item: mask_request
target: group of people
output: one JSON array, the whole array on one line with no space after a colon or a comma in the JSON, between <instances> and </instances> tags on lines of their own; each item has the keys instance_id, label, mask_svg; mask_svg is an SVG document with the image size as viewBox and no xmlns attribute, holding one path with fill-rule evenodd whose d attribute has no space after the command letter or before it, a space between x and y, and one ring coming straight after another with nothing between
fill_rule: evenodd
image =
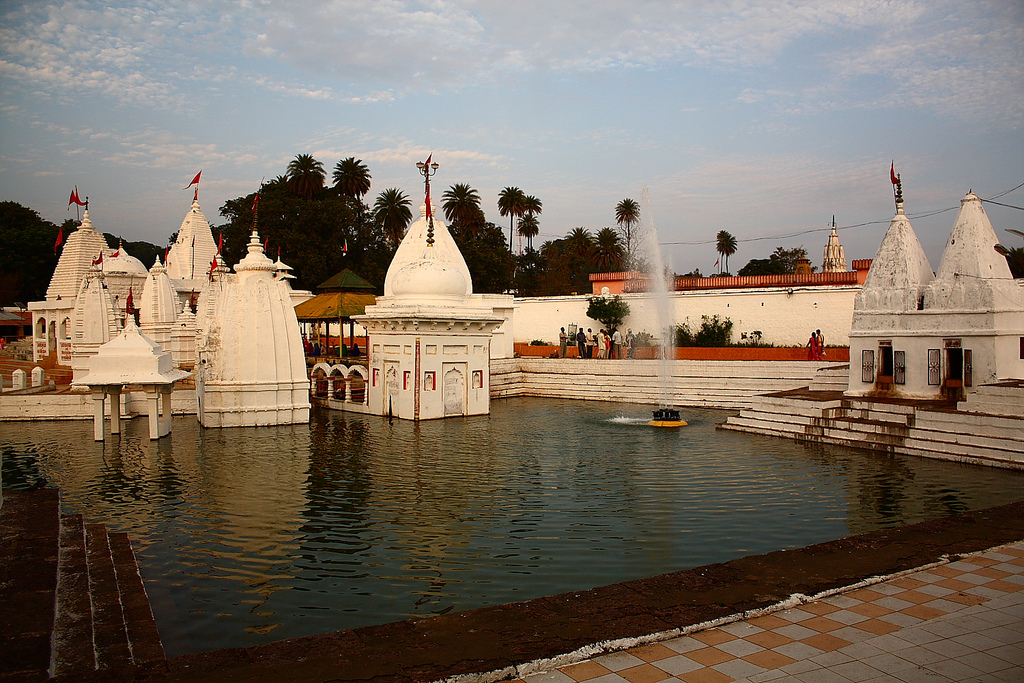
<instances>
[{"instance_id":1,"label":"group of people","mask_svg":"<svg viewBox=\"0 0 1024 683\"><path fill-rule=\"evenodd\" d=\"M809 351L809 360L822 360L825 358L824 337L820 330L813 331L807 344Z\"/></svg>"},{"instance_id":2,"label":"group of people","mask_svg":"<svg viewBox=\"0 0 1024 683\"><path fill-rule=\"evenodd\" d=\"M559 334L560 357L564 359L567 355L567 348L570 342L575 342L578 349L578 358L615 359L632 358L635 351L636 337L630 328L624 336L616 327L609 332L602 328L596 333L589 327L585 332L581 326L572 340L563 326Z\"/></svg>"}]
</instances>

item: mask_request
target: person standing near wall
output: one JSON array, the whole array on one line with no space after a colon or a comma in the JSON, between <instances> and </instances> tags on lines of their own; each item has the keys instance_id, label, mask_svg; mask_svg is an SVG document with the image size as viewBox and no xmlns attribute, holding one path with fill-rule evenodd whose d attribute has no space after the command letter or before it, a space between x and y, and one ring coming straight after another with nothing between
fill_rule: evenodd
<instances>
[{"instance_id":1,"label":"person standing near wall","mask_svg":"<svg viewBox=\"0 0 1024 683\"><path fill-rule=\"evenodd\" d=\"M564 327L561 327L559 335L559 349L560 347L559 356L561 358L565 358L567 351L567 346L568 338Z\"/></svg>"},{"instance_id":2,"label":"person standing near wall","mask_svg":"<svg viewBox=\"0 0 1024 683\"><path fill-rule=\"evenodd\" d=\"M619 359L623 359L622 350L623 336L616 326L613 331L612 336L612 358Z\"/></svg>"},{"instance_id":3,"label":"person standing near wall","mask_svg":"<svg viewBox=\"0 0 1024 683\"><path fill-rule=\"evenodd\" d=\"M634 355L636 341L636 337L629 327L625 338L625 342L627 347L627 359L633 359Z\"/></svg>"},{"instance_id":4,"label":"person standing near wall","mask_svg":"<svg viewBox=\"0 0 1024 683\"><path fill-rule=\"evenodd\" d=\"M578 357L582 359L586 357L586 352L587 336L580 326L576 335L576 341L578 352Z\"/></svg>"},{"instance_id":5,"label":"person standing near wall","mask_svg":"<svg viewBox=\"0 0 1024 683\"><path fill-rule=\"evenodd\" d=\"M586 341L587 347L587 351L586 358L594 358L594 350L597 344L596 335L593 333L592 328L587 328Z\"/></svg>"}]
</instances>

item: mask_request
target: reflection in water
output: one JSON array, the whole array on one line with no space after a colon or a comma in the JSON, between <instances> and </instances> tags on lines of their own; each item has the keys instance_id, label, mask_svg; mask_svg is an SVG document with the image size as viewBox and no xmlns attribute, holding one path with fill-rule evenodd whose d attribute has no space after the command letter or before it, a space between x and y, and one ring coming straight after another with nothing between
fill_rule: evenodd
<instances>
[{"instance_id":1,"label":"reflection in water","mask_svg":"<svg viewBox=\"0 0 1024 683\"><path fill-rule=\"evenodd\" d=\"M492 416L418 423L315 410L309 425L203 430L192 417L175 418L172 437L150 443L145 420L132 420L121 437L94 444L90 422L0 424L4 487L25 489L42 477L62 489L63 509L130 533L168 654L237 646L575 590L825 540L1020 499L1021 473L816 446L714 429L727 413L692 409L683 416L691 425L683 430L650 430L645 407L538 399L494 401Z\"/></svg>"}]
</instances>

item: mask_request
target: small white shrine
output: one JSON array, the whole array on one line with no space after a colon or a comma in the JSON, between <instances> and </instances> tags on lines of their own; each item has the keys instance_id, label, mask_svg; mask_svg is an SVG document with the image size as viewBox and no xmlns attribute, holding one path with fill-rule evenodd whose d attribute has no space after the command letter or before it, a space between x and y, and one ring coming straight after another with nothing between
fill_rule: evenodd
<instances>
[{"instance_id":1,"label":"small white shrine","mask_svg":"<svg viewBox=\"0 0 1024 683\"><path fill-rule=\"evenodd\" d=\"M897 183L896 213L872 263L863 288L856 296L850 341L851 368L847 395L963 400L976 386L1003 380L1024 378L1024 290L1011 274L1005 258L995 250L998 240L979 198L972 191L963 199L936 275L904 211L901 186Z\"/></svg>"},{"instance_id":2,"label":"small white shrine","mask_svg":"<svg viewBox=\"0 0 1024 683\"><path fill-rule=\"evenodd\" d=\"M171 395L176 382L189 376L189 372L174 368L170 353L163 351L158 344L140 332L132 316L128 316L123 332L99 347L96 353L88 358L88 372L77 381L91 391L94 407L94 440L104 441L105 401L110 400L111 434L120 434L121 394L130 386L141 388L145 392L148 411L150 439L159 439L171 432Z\"/></svg>"},{"instance_id":3,"label":"small white shrine","mask_svg":"<svg viewBox=\"0 0 1024 683\"><path fill-rule=\"evenodd\" d=\"M474 296L469 270L454 240L442 221L433 215L435 210L422 205L418 219L410 227L398 249L386 275L384 293L356 319L368 332L370 352L369 413L416 420L489 413L490 393L489 363L491 355L492 334L506 319L495 313L496 308L512 308L512 296ZM427 202L429 198L429 179L427 175Z\"/></svg>"},{"instance_id":4,"label":"small white shrine","mask_svg":"<svg viewBox=\"0 0 1024 683\"><path fill-rule=\"evenodd\" d=\"M247 255L236 265L234 274L227 273L220 260L199 302L196 323L199 329L196 371L196 387L199 422L206 427L223 427L304 423L309 421L309 385L300 331L287 281L274 278L275 265L265 254L255 228L249 242Z\"/></svg>"}]
</instances>

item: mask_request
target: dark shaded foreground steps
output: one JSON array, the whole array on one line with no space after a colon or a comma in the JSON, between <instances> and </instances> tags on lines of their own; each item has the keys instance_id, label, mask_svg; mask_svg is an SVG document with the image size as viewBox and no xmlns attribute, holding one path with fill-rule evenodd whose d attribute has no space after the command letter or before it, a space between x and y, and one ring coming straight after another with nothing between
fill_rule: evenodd
<instances>
[{"instance_id":1,"label":"dark shaded foreground steps","mask_svg":"<svg viewBox=\"0 0 1024 683\"><path fill-rule=\"evenodd\" d=\"M109 534L102 524L84 524L82 515L60 515L59 494L54 488L33 491L5 491L0 517L0 681L38 681L53 677L70 680L106 674L116 677L139 674L150 666L163 666L164 653L127 534Z\"/></svg>"}]
</instances>

